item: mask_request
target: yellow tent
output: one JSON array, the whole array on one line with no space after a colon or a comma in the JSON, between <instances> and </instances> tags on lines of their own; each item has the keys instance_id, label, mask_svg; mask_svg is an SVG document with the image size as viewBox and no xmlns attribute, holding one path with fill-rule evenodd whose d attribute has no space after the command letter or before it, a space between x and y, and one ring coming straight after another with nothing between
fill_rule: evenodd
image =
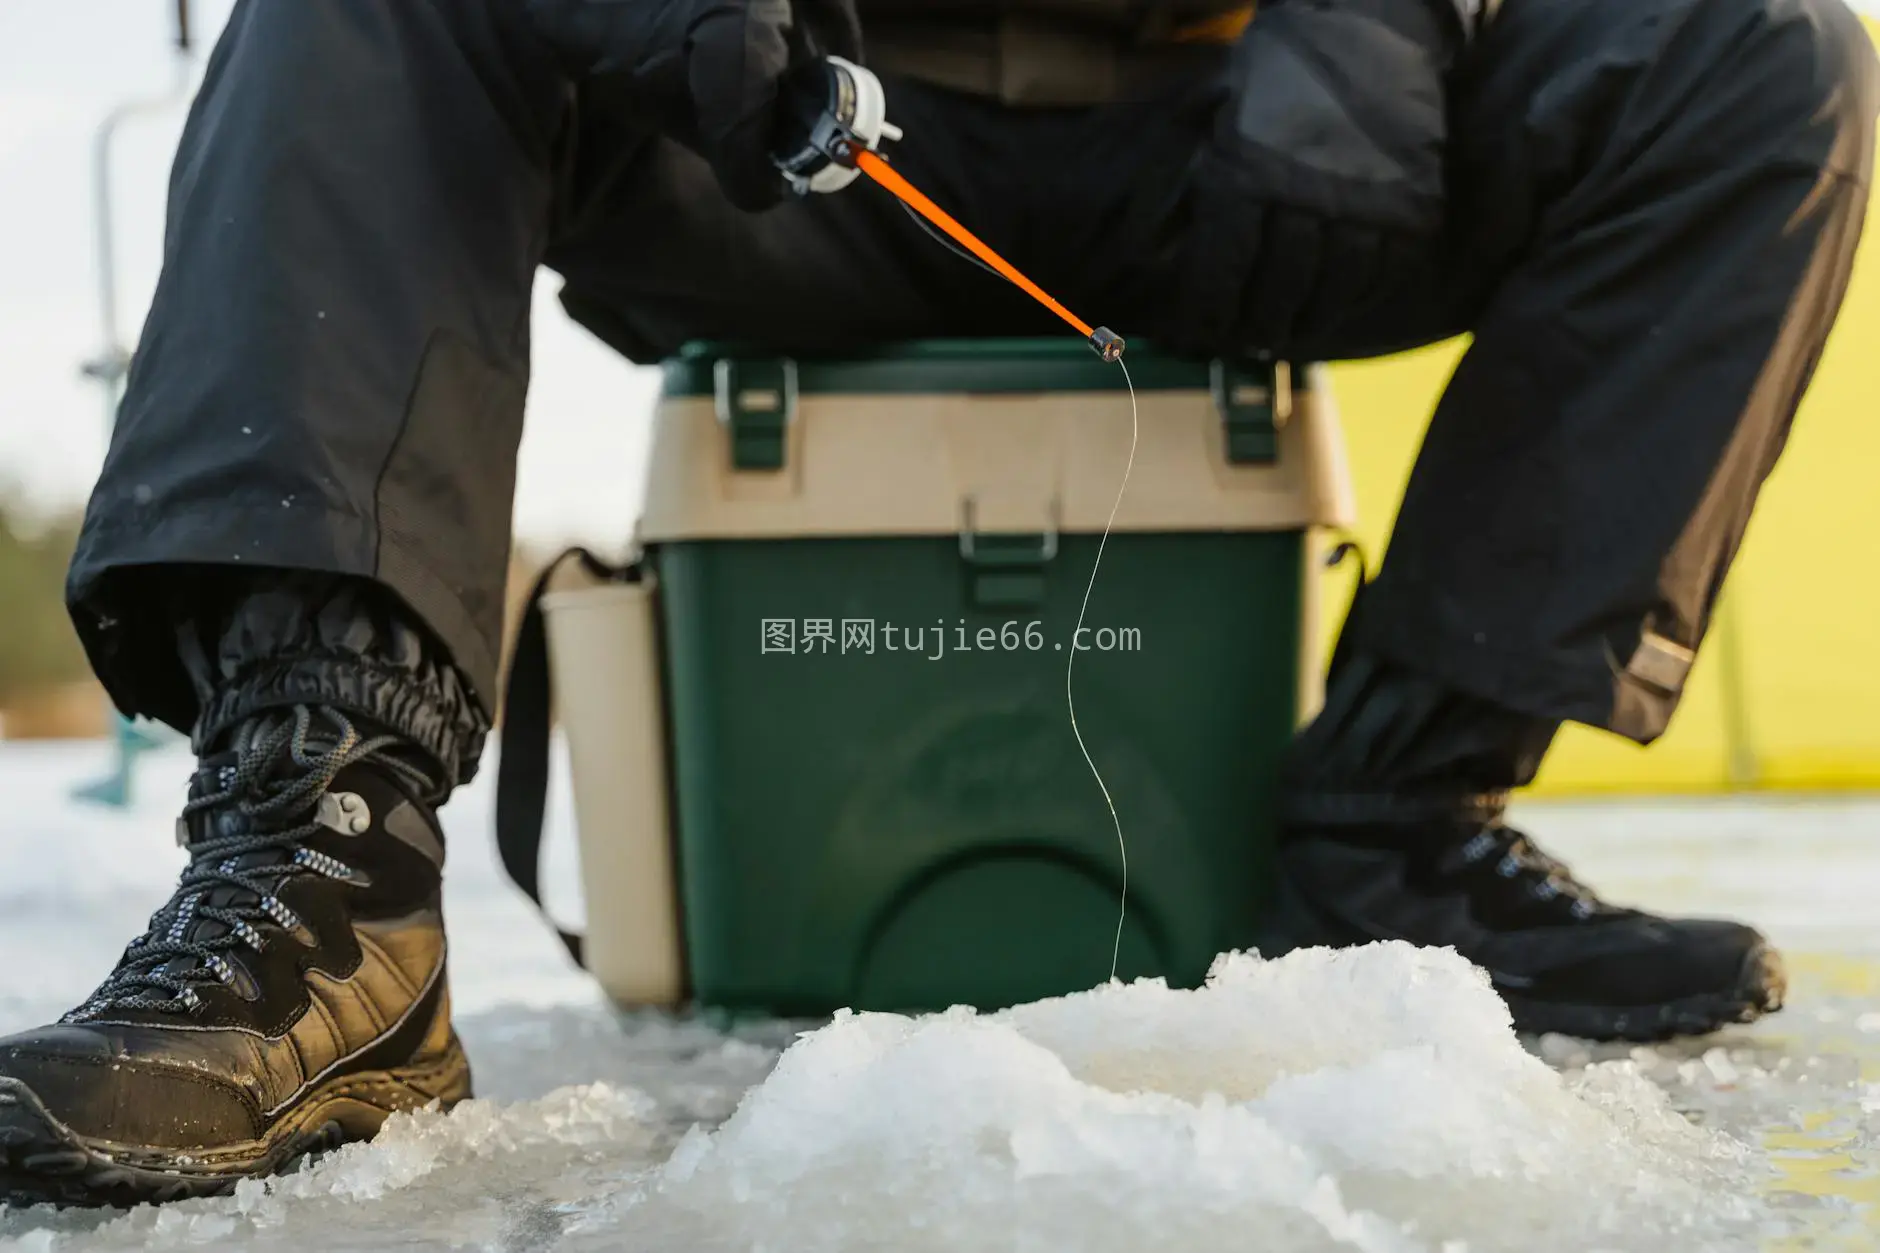
<instances>
[{"instance_id":1,"label":"yellow tent","mask_svg":"<svg viewBox=\"0 0 1880 1253\"><path fill-rule=\"evenodd\" d=\"M1847 304L1789 443L1749 529L1743 554L1726 587L1720 615L1670 733L1648 749L1576 726L1564 734L1541 777L1540 790L1553 793L1718 791L1733 788L1807 789L1880 788L1880 403L1880 202L1877 198ZM1368 553L1379 553L1430 408L1459 356L1457 345L1446 345L1383 361L1339 366L1334 374L1358 491L1362 537Z\"/></svg>"}]
</instances>

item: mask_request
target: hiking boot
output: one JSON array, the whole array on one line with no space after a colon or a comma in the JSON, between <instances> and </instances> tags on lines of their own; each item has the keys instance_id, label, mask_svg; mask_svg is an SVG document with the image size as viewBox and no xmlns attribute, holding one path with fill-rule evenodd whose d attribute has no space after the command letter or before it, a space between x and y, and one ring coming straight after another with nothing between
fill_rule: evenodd
<instances>
[{"instance_id":1,"label":"hiking boot","mask_svg":"<svg viewBox=\"0 0 1880 1253\"><path fill-rule=\"evenodd\" d=\"M90 998L55 1024L0 1040L0 1202L122 1205L227 1192L241 1179L276 1172L308 1152L371 1138L392 1112L453 1103L470 1096L470 1068L450 1021L440 897L443 839L430 805L431 783L400 756L393 736L368 738L337 712L302 707L265 714L242 727L229 752L204 758L191 783L177 837L191 855L177 890Z\"/></svg>"},{"instance_id":2,"label":"hiking boot","mask_svg":"<svg viewBox=\"0 0 1880 1253\"><path fill-rule=\"evenodd\" d=\"M1786 984L1781 957L1755 929L1727 921L1670 919L1607 904L1525 835L1501 821L1498 800L1487 798L1470 814L1415 823L1294 827L1281 846L1280 948L1353 945L1391 939L1452 948L1486 971L1510 1009L1517 1032L1551 1032L1597 1040L1654 1041L1674 1036L1703 1034L1780 1009Z\"/></svg>"},{"instance_id":3,"label":"hiking boot","mask_svg":"<svg viewBox=\"0 0 1880 1253\"><path fill-rule=\"evenodd\" d=\"M1522 1033L1553 1032L1599 1040L1645 1041L1711 1031L1779 1009L1786 984L1779 957L1755 930L1729 921L1667 919L1607 904L1503 818L1508 795L1534 781L1561 723L1465 693L1439 677L1342 645L1329 674L1324 706L1291 746L1284 769L1277 948L1398 940L1453 949L1487 971Z\"/></svg>"}]
</instances>

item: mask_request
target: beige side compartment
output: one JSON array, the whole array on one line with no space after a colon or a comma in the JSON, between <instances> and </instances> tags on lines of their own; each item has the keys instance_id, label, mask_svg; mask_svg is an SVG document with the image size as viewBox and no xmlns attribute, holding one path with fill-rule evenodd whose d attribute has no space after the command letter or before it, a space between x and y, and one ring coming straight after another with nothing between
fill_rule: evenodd
<instances>
[{"instance_id":1,"label":"beige side compartment","mask_svg":"<svg viewBox=\"0 0 1880 1253\"><path fill-rule=\"evenodd\" d=\"M550 593L543 601L556 705L569 750L587 924L584 961L606 994L622 1005L674 1006L684 997L684 964L668 798L661 683L652 582L634 585L608 584Z\"/></svg>"}]
</instances>

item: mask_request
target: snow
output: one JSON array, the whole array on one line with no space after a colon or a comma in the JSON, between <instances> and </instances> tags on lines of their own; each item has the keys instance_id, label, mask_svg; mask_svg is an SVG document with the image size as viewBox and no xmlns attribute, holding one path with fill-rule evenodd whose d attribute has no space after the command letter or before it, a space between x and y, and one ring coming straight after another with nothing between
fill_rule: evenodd
<instances>
[{"instance_id":1,"label":"snow","mask_svg":"<svg viewBox=\"0 0 1880 1253\"><path fill-rule=\"evenodd\" d=\"M1734 1192L1749 1181L1741 1147L1672 1113L1662 1093L1622 1066L1570 1081L1521 1048L1487 980L1454 955L1394 945L1363 952L1311 952L1271 964L1240 956L1222 961L1205 991L1173 991L1155 984L1111 987L984 1018L961 1011L919 1020L883 1015L844 1017L799 1043L719 1133L689 1136L657 1179L649 1206L689 1217L703 1240L737 1248L1098 1250L1239 1249L1258 1231L1264 1248L1347 1248L1382 1253L1451 1247L1580 1248L1647 1232L1684 1242L1721 1218L1752 1216Z\"/></svg>"},{"instance_id":2,"label":"snow","mask_svg":"<svg viewBox=\"0 0 1880 1253\"><path fill-rule=\"evenodd\" d=\"M1203 990L1120 984L995 1014L840 1015L830 1024L727 1023L608 1008L496 868L488 832L492 772L448 806L453 994L481 1096L451 1113L396 1118L373 1145L349 1147L282 1179L244 1184L234 1196L120 1213L0 1209L0 1250L344 1249L919 1250L1222 1250L1452 1253L1874 1247L1880 1191L1880 940L1871 902L1880 880L1880 800L1535 806L1523 815L1549 845L1613 895L1671 909L1734 912L1763 924L1791 951L1798 990L1789 1010L1761 1025L1675 1046L1595 1048L1562 1038L1519 1041L1484 978L1451 954L1390 945L1348 952L1224 958ZM68 803L69 788L104 768L102 746L0 746L0 787L9 821L0 837L0 1033L57 1015L90 988L165 895L182 856L167 839L188 759L169 751L147 763L135 811L118 814ZM560 793L546 880L558 916L579 920L578 888Z\"/></svg>"}]
</instances>

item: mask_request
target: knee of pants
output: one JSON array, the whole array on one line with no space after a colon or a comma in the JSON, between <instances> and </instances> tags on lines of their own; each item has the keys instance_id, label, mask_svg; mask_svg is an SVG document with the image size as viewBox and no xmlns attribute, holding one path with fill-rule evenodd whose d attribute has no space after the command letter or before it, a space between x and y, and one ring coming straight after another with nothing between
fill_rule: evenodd
<instances>
[{"instance_id":1,"label":"knee of pants","mask_svg":"<svg viewBox=\"0 0 1880 1253\"><path fill-rule=\"evenodd\" d=\"M224 28L204 89L219 81L218 64L234 77L268 84L275 93L301 100L311 83L354 96L377 89L416 94L444 82L485 89L506 119L523 131L553 131L566 91L565 76L525 12L525 0L363 0L239 0ZM324 99L315 94L303 101L311 108L332 108Z\"/></svg>"},{"instance_id":2,"label":"knee of pants","mask_svg":"<svg viewBox=\"0 0 1880 1253\"><path fill-rule=\"evenodd\" d=\"M1827 103L1835 112L1848 144L1857 145L1864 154L1874 149L1876 116L1880 114L1880 62L1863 21L1844 0L1800 0L1801 7L1808 12L1813 22L1819 75L1828 90Z\"/></svg>"},{"instance_id":3,"label":"knee of pants","mask_svg":"<svg viewBox=\"0 0 1880 1253\"><path fill-rule=\"evenodd\" d=\"M533 31L524 14L525 0L429 0L390 10L379 0L325 0L312 6L303 0L238 0L224 32L301 37L310 43L275 45L280 51L324 53L343 49L329 39L322 43L317 37L336 31L367 40L391 35L400 28L387 24L390 19L439 18L443 28L463 38L488 30L514 40Z\"/></svg>"},{"instance_id":4,"label":"knee of pants","mask_svg":"<svg viewBox=\"0 0 1880 1253\"><path fill-rule=\"evenodd\" d=\"M1759 96L1745 92L1738 107L1782 109L1797 132L1820 133L1831 141L1827 165L1846 174L1866 168L1873 155L1876 113L1880 113L1880 65L1862 20L1844 0L1711 0L1709 6L1726 25L1742 19L1749 34L1739 62L1750 78L1763 82L1807 84L1808 90Z\"/></svg>"}]
</instances>

